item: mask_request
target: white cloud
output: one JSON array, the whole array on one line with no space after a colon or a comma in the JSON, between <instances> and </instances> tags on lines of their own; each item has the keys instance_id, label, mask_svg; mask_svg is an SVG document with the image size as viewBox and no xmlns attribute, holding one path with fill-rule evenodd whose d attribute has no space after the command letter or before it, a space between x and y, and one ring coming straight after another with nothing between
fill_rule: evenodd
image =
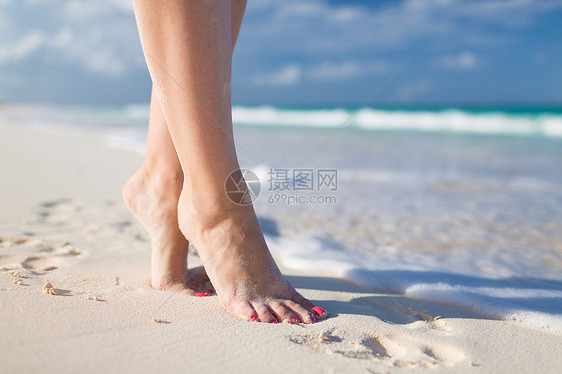
<instances>
[{"instance_id":1,"label":"white cloud","mask_svg":"<svg viewBox=\"0 0 562 374\"><path fill-rule=\"evenodd\" d=\"M465 48L472 46L504 43L511 39L510 30L514 27L522 27L536 20L537 16L553 9L562 7L562 1L531 0L492 0L488 1L434 0L412 0L391 2L374 7L360 7L352 5L342 5L334 6L322 0L285 0L253 6L253 2L249 2L245 24L243 27L239 46L250 53L247 49L287 53L296 52L329 54L352 51L363 52L369 49L383 50L396 49L421 43L427 46L451 46ZM495 28L494 33L488 32L490 26Z\"/></svg>"},{"instance_id":2,"label":"white cloud","mask_svg":"<svg viewBox=\"0 0 562 374\"><path fill-rule=\"evenodd\" d=\"M390 67L386 62L377 60L365 61L367 62L347 61L336 63L326 62L318 65L309 67L307 68L306 77L311 80L316 81L342 81L371 75L384 73L389 71Z\"/></svg>"},{"instance_id":3,"label":"white cloud","mask_svg":"<svg viewBox=\"0 0 562 374\"><path fill-rule=\"evenodd\" d=\"M429 80L425 78L422 78L402 86L398 90L398 94L399 98L405 101L408 101L420 96L420 95L430 91L434 84Z\"/></svg>"},{"instance_id":4,"label":"white cloud","mask_svg":"<svg viewBox=\"0 0 562 374\"><path fill-rule=\"evenodd\" d=\"M562 8L562 0L411 0L376 2L360 7L357 2L335 4L325 0L259 0L249 2L235 57L237 79L244 85L289 87L307 83L330 82L335 86L342 82L368 78L390 72L392 66L406 54L420 55L419 51L435 53L442 58L429 61L439 66L451 69L475 69L484 65L493 67L493 57L486 54L490 45L511 43L512 49L529 42L516 38L514 31L525 30L538 23L541 15ZM131 71L141 79L148 79L135 25L131 0L59 1L31 0L0 0L0 67L4 75L18 75L23 83L33 81L34 67L43 64L60 65L59 74L67 68L90 79L125 76ZM432 82L421 80L399 88L401 98L411 98L431 90ZM546 58L536 57L534 61L539 63ZM418 70L428 66L420 62ZM533 55L531 50L529 57L532 64Z\"/></svg>"},{"instance_id":5,"label":"white cloud","mask_svg":"<svg viewBox=\"0 0 562 374\"><path fill-rule=\"evenodd\" d=\"M471 70L476 68L481 65L480 59L473 53L466 51L455 54L442 57L439 61L439 65L446 68L450 69Z\"/></svg>"},{"instance_id":6,"label":"white cloud","mask_svg":"<svg viewBox=\"0 0 562 374\"><path fill-rule=\"evenodd\" d=\"M29 33L22 38L11 44L0 45L0 64L8 62L16 62L28 56L39 49L44 44L45 38L44 34L41 32L36 30Z\"/></svg>"},{"instance_id":7,"label":"white cloud","mask_svg":"<svg viewBox=\"0 0 562 374\"><path fill-rule=\"evenodd\" d=\"M285 66L280 69L271 72L258 74L254 75L252 81L255 86L291 86L303 81L323 82L336 81L343 81L372 75L385 73L390 70L390 65L383 61L379 60L371 60L359 62L355 61L331 62L325 62L318 64L312 64L308 66L298 65L294 63Z\"/></svg>"},{"instance_id":8,"label":"white cloud","mask_svg":"<svg viewBox=\"0 0 562 374\"><path fill-rule=\"evenodd\" d=\"M460 47L497 40L500 36L492 37L485 32L485 25L520 25L533 20L536 15L562 5L562 1L520 0L462 1L458 0L411 0L387 3L374 8L345 5L334 6L322 0L296 0L249 2L237 53L249 55L274 53L279 55L302 54L316 57L310 60L316 71L299 71L295 66L288 68L272 80L255 77L258 85L269 84L288 85L296 83L302 78L313 80L343 80L370 74L367 66L354 62L323 63L339 53L349 53L353 62L353 53L402 48L419 42ZM0 0L3 10L1 16L11 21L13 31L0 25L1 61L16 61L27 58L39 49L54 59L53 54L57 53L63 61L79 66L88 71L109 75L121 74L131 67L139 68L144 65L133 17L132 1L128 0L109 0L50 2L31 0L12 1ZM456 65L465 68L473 67L470 56L462 56ZM63 29L70 37L64 42L54 43L52 39L60 37ZM31 13L33 21L26 24L27 17L21 17L23 11ZM41 32L42 37L30 35L31 26ZM10 16L10 9L15 10L18 17ZM50 13L53 17L41 17ZM455 61L444 65L454 65Z\"/></svg>"},{"instance_id":9,"label":"white cloud","mask_svg":"<svg viewBox=\"0 0 562 374\"><path fill-rule=\"evenodd\" d=\"M298 65L294 64L290 64L278 70L268 73L255 75L252 80L255 86L291 86L296 84L300 79L302 75L302 69Z\"/></svg>"},{"instance_id":10,"label":"white cloud","mask_svg":"<svg viewBox=\"0 0 562 374\"><path fill-rule=\"evenodd\" d=\"M0 35L0 65L32 60L36 63L45 63L76 67L91 73L107 76L119 76L131 69L144 68L144 63L133 16L131 0L103 0L87 2L79 1L49 2L30 0L23 0L3 8L19 17L9 17L18 22L12 22L10 32ZM25 18L33 19L33 29L30 30L30 23L26 23ZM52 17L41 17L49 13ZM20 17L24 13L26 17Z\"/></svg>"},{"instance_id":11,"label":"white cloud","mask_svg":"<svg viewBox=\"0 0 562 374\"><path fill-rule=\"evenodd\" d=\"M85 20L87 21L95 18L106 17L115 17L116 14L120 13L133 15L133 2L130 0L108 0L102 1L98 0L96 1L68 1L66 5L62 10L64 13L67 20L77 23Z\"/></svg>"},{"instance_id":12,"label":"white cloud","mask_svg":"<svg viewBox=\"0 0 562 374\"><path fill-rule=\"evenodd\" d=\"M25 60L35 53L42 52L43 61L53 64L67 63L81 66L88 71L110 76L120 75L127 69L127 62L116 46L110 43L103 43L102 39L94 33L89 38L83 39L79 37L69 28L62 28L56 33L49 35L47 33L35 30L30 32L19 40L11 44L0 46L0 65Z\"/></svg>"},{"instance_id":13,"label":"white cloud","mask_svg":"<svg viewBox=\"0 0 562 374\"><path fill-rule=\"evenodd\" d=\"M548 57L546 53L542 51L538 51L533 54L533 59L534 63L538 65L542 65L548 62Z\"/></svg>"},{"instance_id":14,"label":"white cloud","mask_svg":"<svg viewBox=\"0 0 562 374\"><path fill-rule=\"evenodd\" d=\"M53 37L50 47L53 51L57 51L60 59L67 63L79 65L88 71L108 76L117 76L125 72L130 61L130 56L125 56L120 49L120 45L108 42L103 32L94 30L86 34L79 34L74 30L68 27L60 30Z\"/></svg>"}]
</instances>

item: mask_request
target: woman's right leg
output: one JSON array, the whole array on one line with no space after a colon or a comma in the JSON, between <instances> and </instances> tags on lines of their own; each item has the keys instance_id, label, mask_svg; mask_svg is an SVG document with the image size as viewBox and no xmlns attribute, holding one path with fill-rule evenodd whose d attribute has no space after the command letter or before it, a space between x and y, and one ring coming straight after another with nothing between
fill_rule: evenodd
<instances>
[{"instance_id":1,"label":"woman's right leg","mask_svg":"<svg viewBox=\"0 0 562 374\"><path fill-rule=\"evenodd\" d=\"M265 322L288 321L314 322L314 313L325 318L325 312L299 295L281 274L268 250L252 206L238 206L228 199L225 192L225 182L229 174L239 168L232 133L230 93L231 45L231 9L229 0L173 0L158 2L135 0L135 11L144 52L160 103L185 176L178 207L180 229L194 243L224 307L244 319L258 319Z\"/></svg>"},{"instance_id":2,"label":"woman's right leg","mask_svg":"<svg viewBox=\"0 0 562 374\"><path fill-rule=\"evenodd\" d=\"M145 227L151 239L152 244L151 267L151 285L155 288L165 290L180 290L185 293L192 295L198 292L208 292L202 284L208 279L201 279L188 273L187 268L187 253L189 244L179 229L177 219L177 206L183 183L183 172L178 158L161 108L153 88L151 95L149 127L145 159L142 166L130 179L123 189L124 198L130 210ZM231 17L232 48L234 49L242 21L247 0L234 0L232 4Z\"/></svg>"}]
</instances>

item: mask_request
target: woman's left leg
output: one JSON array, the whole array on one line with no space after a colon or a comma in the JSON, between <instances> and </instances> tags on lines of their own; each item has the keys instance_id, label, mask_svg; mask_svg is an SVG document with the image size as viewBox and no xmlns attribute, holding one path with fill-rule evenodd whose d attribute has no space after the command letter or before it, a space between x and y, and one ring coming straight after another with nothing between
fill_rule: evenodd
<instances>
[{"instance_id":1,"label":"woman's left leg","mask_svg":"<svg viewBox=\"0 0 562 374\"><path fill-rule=\"evenodd\" d=\"M190 276L187 269L187 255L189 243L178 228L177 207L184 176L161 109L153 89L152 94L146 154L143 164L139 170L132 176L123 189L123 197L133 215L143 224L151 239L151 286L157 289L179 291L191 295L208 292L204 284L204 280L197 277Z\"/></svg>"}]
</instances>

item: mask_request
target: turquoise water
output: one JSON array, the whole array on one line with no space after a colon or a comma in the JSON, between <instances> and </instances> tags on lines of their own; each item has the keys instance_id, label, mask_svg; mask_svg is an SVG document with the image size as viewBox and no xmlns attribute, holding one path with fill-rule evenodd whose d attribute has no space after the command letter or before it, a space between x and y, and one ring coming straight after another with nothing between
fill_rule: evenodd
<instances>
[{"instance_id":1,"label":"turquoise water","mask_svg":"<svg viewBox=\"0 0 562 374\"><path fill-rule=\"evenodd\" d=\"M263 106L233 106L233 120L236 125L245 126L307 128L331 128L343 130L400 131L435 132L497 135L539 136L557 138L562 137L562 107L465 107L461 108L447 107L352 107L341 106L306 108ZM0 112L0 118L7 121L32 120L42 123L68 124L75 126L122 128L135 127L144 127L148 119L149 108L147 104L134 104L123 106L107 106L103 107L81 106L66 107L62 106L6 106Z\"/></svg>"}]
</instances>

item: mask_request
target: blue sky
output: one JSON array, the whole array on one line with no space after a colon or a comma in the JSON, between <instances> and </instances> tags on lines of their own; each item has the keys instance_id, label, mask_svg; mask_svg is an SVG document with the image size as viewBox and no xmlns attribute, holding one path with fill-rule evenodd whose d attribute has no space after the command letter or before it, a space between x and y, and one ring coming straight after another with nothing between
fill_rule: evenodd
<instances>
[{"instance_id":1,"label":"blue sky","mask_svg":"<svg viewBox=\"0 0 562 374\"><path fill-rule=\"evenodd\" d=\"M316 105L362 104L379 105L475 105L562 104L562 1L532 0L433 0L387 1L345 0L250 0L233 61L233 103L239 104ZM139 43L130 0L0 0L0 101L12 102L122 104L148 101L150 82Z\"/></svg>"}]
</instances>

